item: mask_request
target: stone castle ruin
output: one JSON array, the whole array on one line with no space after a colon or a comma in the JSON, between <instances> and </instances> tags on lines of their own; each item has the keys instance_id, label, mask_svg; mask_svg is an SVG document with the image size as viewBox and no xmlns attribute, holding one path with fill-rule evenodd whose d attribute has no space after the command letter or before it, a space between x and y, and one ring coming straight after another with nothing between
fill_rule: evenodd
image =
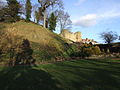
<instances>
[{"instance_id":1,"label":"stone castle ruin","mask_svg":"<svg viewBox=\"0 0 120 90\"><path fill-rule=\"evenodd\" d=\"M87 39L89 38L83 39L82 38L82 33L81 32L77 32L73 33L66 29L64 30L60 33L60 36L70 40L74 42L79 42L86 43L90 43L91 42L93 44L97 44L97 42L92 39Z\"/></svg>"},{"instance_id":2,"label":"stone castle ruin","mask_svg":"<svg viewBox=\"0 0 120 90\"><path fill-rule=\"evenodd\" d=\"M68 30L64 29L66 30L63 30L60 34L60 36L75 42L80 42L82 40L81 36L81 32L77 32L73 33Z\"/></svg>"}]
</instances>

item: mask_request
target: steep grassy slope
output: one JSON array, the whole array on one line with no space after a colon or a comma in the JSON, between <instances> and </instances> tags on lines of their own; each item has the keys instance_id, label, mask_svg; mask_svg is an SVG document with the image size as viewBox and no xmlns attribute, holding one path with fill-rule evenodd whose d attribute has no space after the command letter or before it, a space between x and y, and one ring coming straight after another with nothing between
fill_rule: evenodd
<instances>
[{"instance_id":1,"label":"steep grassy slope","mask_svg":"<svg viewBox=\"0 0 120 90\"><path fill-rule=\"evenodd\" d=\"M23 21L18 21L20 22L9 24L1 23L1 25L0 29L7 30L8 33L12 33L12 35L20 36L24 38L24 39L28 39L31 43L31 46L34 52L34 56L37 61L48 60L54 60L54 58L58 58L58 56L61 57L68 57L71 52L73 52L73 50L66 42L66 40L65 40L58 35L49 31L50 30L46 29L39 25L32 23L33 22L28 23Z\"/></svg>"}]
</instances>

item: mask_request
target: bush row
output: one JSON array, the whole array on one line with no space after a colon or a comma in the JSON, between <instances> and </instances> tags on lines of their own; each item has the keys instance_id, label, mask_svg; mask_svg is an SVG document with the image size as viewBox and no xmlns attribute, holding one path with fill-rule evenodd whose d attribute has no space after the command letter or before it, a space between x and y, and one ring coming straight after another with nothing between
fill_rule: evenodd
<instances>
[{"instance_id":1,"label":"bush row","mask_svg":"<svg viewBox=\"0 0 120 90\"><path fill-rule=\"evenodd\" d=\"M79 57L83 58L88 57L92 55L97 55L101 53L101 51L99 47L98 46L94 46L90 44L84 44L79 46L78 45L78 50L74 53L71 54L71 57Z\"/></svg>"}]
</instances>

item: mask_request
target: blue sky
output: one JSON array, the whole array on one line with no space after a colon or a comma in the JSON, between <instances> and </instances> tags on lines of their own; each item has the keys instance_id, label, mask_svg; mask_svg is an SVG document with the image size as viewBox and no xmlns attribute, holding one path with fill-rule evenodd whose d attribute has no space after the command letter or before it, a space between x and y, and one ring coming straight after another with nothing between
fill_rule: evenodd
<instances>
[{"instance_id":1,"label":"blue sky","mask_svg":"<svg viewBox=\"0 0 120 90\"><path fill-rule=\"evenodd\" d=\"M66 11L70 14L72 22L73 22L73 27L71 29L72 33L73 32L79 31L82 32L82 38L88 38L93 39L99 42L102 42L102 39L100 39L99 35L101 32L108 31L112 31L117 32L120 36L120 0L63 0L64 4L65 10Z\"/></svg>"}]
</instances>

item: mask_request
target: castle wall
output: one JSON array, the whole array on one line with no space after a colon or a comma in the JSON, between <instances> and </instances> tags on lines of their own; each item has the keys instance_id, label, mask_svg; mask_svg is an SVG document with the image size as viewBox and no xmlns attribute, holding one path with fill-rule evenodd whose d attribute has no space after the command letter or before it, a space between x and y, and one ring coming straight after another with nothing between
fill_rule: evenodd
<instances>
[{"instance_id":1,"label":"castle wall","mask_svg":"<svg viewBox=\"0 0 120 90\"><path fill-rule=\"evenodd\" d=\"M88 45L91 41L92 44L97 44L97 42L92 39L85 38L87 39L82 39L82 35L81 32L77 32L73 33L68 30L63 30L60 35L61 36L72 41L77 42L88 43Z\"/></svg>"},{"instance_id":2,"label":"castle wall","mask_svg":"<svg viewBox=\"0 0 120 90\"><path fill-rule=\"evenodd\" d=\"M81 34L81 32L79 32L73 33L67 30L63 30L60 35L61 36L67 39L71 40L75 42L79 42L82 41Z\"/></svg>"}]
</instances>

